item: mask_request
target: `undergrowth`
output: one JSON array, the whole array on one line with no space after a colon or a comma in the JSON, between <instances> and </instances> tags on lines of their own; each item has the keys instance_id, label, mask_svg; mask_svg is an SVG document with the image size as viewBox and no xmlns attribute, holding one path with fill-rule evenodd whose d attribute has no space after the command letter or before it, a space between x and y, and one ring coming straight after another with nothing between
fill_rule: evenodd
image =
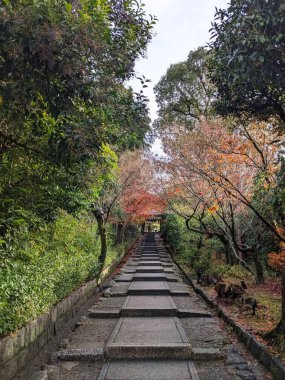
<instances>
[{"instance_id":1,"label":"undergrowth","mask_svg":"<svg viewBox=\"0 0 285 380\"><path fill-rule=\"evenodd\" d=\"M98 259L100 248L100 242L98 237L96 223L89 218L88 213L76 218L62 211L54 224L48 225L37 232L19 231L19 236L14 236L13 245L7 246L1 252L0 291L0 336L16 330L36 317L50 309L56 303L82 284L98 275L99 270ZM124 252L125 245L114 247L109 244L110 249L107 257L106 266ZM109 243L111 240L111 231L109 227Z\"/></svg>"}]
</instances>

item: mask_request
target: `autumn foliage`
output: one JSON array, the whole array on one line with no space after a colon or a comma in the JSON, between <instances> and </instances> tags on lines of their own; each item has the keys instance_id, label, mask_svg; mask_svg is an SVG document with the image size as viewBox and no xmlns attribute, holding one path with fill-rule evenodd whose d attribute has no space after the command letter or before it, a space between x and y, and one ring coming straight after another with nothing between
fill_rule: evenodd
<instances>
[{"instance_id":1,"label":"autumn foliage","mask_svg":"<svg viewBox=\"0 0 285 380\"><path fill-rule=\"evenodd\" d=\"M123 153L119 163L120 167L120 183L124 190L121 194L120 199L120 204L122 209L126 216L128 222L137 223L141 223L146 219L154 215L161 214L164 209L166 204L158 191L158 180L155 174L155 169L152 163L141 150Z\"/></svg>"}]
</instances>

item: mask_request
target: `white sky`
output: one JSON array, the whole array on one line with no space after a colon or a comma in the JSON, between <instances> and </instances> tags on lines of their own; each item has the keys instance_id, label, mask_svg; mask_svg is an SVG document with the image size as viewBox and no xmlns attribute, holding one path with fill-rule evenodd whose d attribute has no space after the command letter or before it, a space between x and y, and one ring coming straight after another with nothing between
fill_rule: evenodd
<instances>
[{"instance_id":1,"label":"white sky","mask_svg":"<svg viewBox=\"0 0 285 380\"><path fill-rule=\"evenodd\" d=\"M150 113L153 121L156 117L156 108L155 97L153 91L153 86L160 80L161 76L165 74L167 69L171 64L186 60L189 51L205 45L210 39L209 29L214 18L215 8L227 8L228 0L143 0L146 12L153 15L157 16L158 20L155 29L156 35L151 42L147 51L147 58L138 60L135 68L137 73L144 76L152 81L143 93L150 99ZM130 84L136 92L140 90L140 83L133 80Z\"/></svg>"}]
</instances>

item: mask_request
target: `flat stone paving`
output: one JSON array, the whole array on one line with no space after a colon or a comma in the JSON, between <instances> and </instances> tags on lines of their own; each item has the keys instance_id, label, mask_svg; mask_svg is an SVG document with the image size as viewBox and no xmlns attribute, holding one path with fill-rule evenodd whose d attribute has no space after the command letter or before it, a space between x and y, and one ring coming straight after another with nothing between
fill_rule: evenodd
<instances>
[{"instance_id":1,"label":"flat stone paving","mask_svg":"<svg viewBox=\"0 0 285 380\"><path fill-rule=\"evenodd\" d=\"M188 340L178 318L170 317L164 318L160 317L146 318L139 317L137 318L120 318L108 343L109 344L113 343L128 344L148 344L146 345L161 343L188 343Z\"/></svg>"},{"instance_id":2,"label":"flat stone paving","mask_svg":"<svg viewBox=\"0 0 285 380\"><path fill-rule=\"evenodd\" d=\"M98 380L109 380L113 379L122 380L180 380L198 379L195 375L195 369L193 369L193 363L188 361L150 361L135 360L131 362L112 362L105 365Z\"/></svg>"},{"instance_id":3,"label":"flat stone paving","mask_svg":"<svg viewBox=\"0 0 285 380\"><path fill-rule=\"evenodd\" d=\"M136 272L139 273L173 273L173 269L167 269L161 265L159 266L137 266L136 268Z\"/></svg>"},{"instance_id":4,"label":"flat stone paving","mask_svg":"<svg viewBox=\"0 0 285 380\"><path fill-rule=\"evenodd\" d=\"M103 295L95 305L91 308L87 317L83 317L76 330L63 340L58 352L53 353L51 364L46 366L41 372L35 374L34 380L170 380L264 380L263 369L259 365L250 367L247 362L231 344L231 339L220 327L216 318L211 316L206 305L183 281L178 270L160 241L158 235L149 233L143 236L133 255L109 284L109 288L105 289ZM175 278L176 282L167 281L168 277Z\"/></svg>"},{"instance_id":5,"label":"flat stone paving","mask_svg":"<svg viewBox=\"0 0 285 380\"><path fill-rule=\"evenodd\" d=\"M145 281L141 282L137 281L136 282L132 282L128 289L128 294L133 295L169 295L170 291L168 283L164 281Z\"/></svg>"},{"instance_id":6,"label":"flat stone paving","mask_svg":"<svg viewBox=\"0 0 285 380\"><path fill-rule=\"evenodd\" d=\"M133 309L151 309L153 310L158 309L162 309L171 308L176 309L176 305L173 301L172 297L166 296L128 296L122 307L124 309L130 308Z\"/></svg>"}]
</instances>

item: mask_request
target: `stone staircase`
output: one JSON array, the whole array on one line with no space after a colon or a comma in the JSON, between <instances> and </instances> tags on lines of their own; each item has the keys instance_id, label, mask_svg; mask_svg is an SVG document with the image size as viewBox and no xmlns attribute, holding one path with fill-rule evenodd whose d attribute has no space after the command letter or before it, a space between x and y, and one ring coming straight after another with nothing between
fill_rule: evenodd
<instances>
[{"instance_id":1,"label":"stone staircase","mask_svg":"<svg viewBox=\"0 0 285 380\"><path fill-rule=\"evenodd\" d=\"M46 366L44 370L35 374L34 379L63 380L141 380L145 379L154 380L212 380L243 379L252 380L256 378L246 364L243 358L235 352L222 332L216 321L206 309L205 305L196 297L184 282L179 271L156 234L149 233L144 236L132 255L116 276L107 285L103 296L96 305L89 310L88 316L83 318L73 333L63 340L60 350L54 353L51 365ZM226 363L227 352L235 355L235 363ZM246 376L240 378L238 371Z\"/></svg>"}]
</instances>

